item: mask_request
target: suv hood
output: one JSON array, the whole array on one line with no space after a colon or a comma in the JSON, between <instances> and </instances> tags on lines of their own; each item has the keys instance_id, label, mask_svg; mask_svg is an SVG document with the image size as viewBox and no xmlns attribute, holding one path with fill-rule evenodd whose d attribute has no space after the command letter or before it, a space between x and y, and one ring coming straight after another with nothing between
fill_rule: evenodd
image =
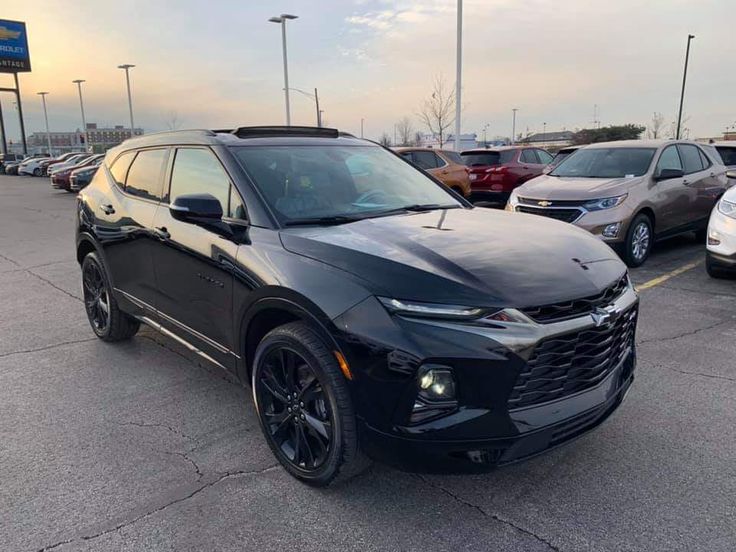
<instances>
[{"instance_id":1,"label":"suv hood","mask_svg":"<svg viewBox=\"0 0 736 552\"><path fill-rule=\"evenodd\" d=\"M625 266L608 246L575 226L542 217L479 208L443 210L375 218L337 226L293 227L280 231L282 244L288 251L317 260L356 275L372 293L405 300L490 307L519 307L538 306L597 294L625 274Z\"/></svg>"},{"instance_id":2,"label":"suv hood","mask_svg":"<svg viewBox=\"0 0 736 552\"><path fill-rule=\"evenodd\" d=\"M543 175L528 181L516 189L517 195L534 199L561 200L589 200L616 196L626 193L634 185L642 181L643 177L617 178L592 178L570 177L559 177Z\"/></svg>"}]
</instances>

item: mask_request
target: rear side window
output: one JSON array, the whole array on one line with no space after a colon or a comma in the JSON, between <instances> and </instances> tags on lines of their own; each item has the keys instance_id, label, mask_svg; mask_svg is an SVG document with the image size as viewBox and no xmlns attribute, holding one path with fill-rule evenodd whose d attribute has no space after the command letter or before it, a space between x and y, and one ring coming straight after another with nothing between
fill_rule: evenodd
<instances>
[{"instance_id":1,"label":"rear side window","mask_svg":"<svg viewBox=\"0 0 736 552\"><path fill-rule=\"evenodd\" d=\"M121 155L115 160L110 168L110 172L118 186L124 189L126 176L131 163L135 156L135 152L126 152Z\"/></svg>"},{"instance_id":2,"label":"rear side window","mask_svg":"<svg viewBox=\"0 0 736 552\"><path fill-rule=\"evenodd\" d=\"M414 151L412 154L414 163L419 167L423 169L430 169L437 168L437 156L433 152L421 151Z\"/></svg>"},{"instance_id":3,"label":"rear side window","mask_svg":"<svg viewBox=\"0 0 736 552\"><path fill-rule=\"evenodd\" d=\"M703 162L698 147L691 145L681 144L676 147L678 147L683 164L685 174L690 174L704 170Z\"/></svg>"},{"instance_id":4,"label":"rear side window","mask_svg":"<svg viewBox=\"0 0 736 552\"><path fill-rule=\"evenodd\" d=\"M736 147L720 146L716 146L716 149L720 155L723 161L723 164L727 166L732 166L736 165Z\"/></svg>"},{"instance_id":5,"label":"rear side window","mask_svg":"<svg viewBox=\"0 0 736 552\"><path fill-rule=\"evenodd\" d=\"M681 160L676 147L674 146L668 146L662 153L657 164L656 174L658 175L665 169L684 170Z\"/></svg>"},{"instance_id":6,"label":"rear side window","mask_svg":"<svg viewBox=\"0 0 736 552\"><path fill-rule=\"evenodd\" d=\"M443 155L448 159L455 163L460 164L464 164L464 162L462 158L459 153L450 151L443 151Z\"/></svg>"},{"instance_id":7,"label":"rear side window","mask_svg":"<svg viewBox=\"0 0 736 552\"><path fill-rule=\"evenodd\" d=\"M464 163L468 166L481 166L488 165L493 166L511 162L513 160L515 152L514 150L505 150L503 151L471 152L463 153L461 154Z\"/></svg>"},{"instance_id":8,"label":"rear side window","mask_svg":"<svg viewBox=\"0 0 736 552\"><path fill-rule=\"evenodd\" d=\"M536 157L533 150L529 149L524 149L526 150L522 150L520 157L520 162L525 163L538 164L539 162Z\"/></svg>"},{"instance_id":9,"label":"rear side window","mask_svg":"<svg viewBox=\"0 0 736 552\"><path fill-rule=\"evenodd\" d=\"M228 216L229 210L230 180L219 161L210 150L196 148L182 148L177 150L172 171L169 199L172 203L178 196L193 194L210 194L219 200L224 215Z\"/></svg>"},{"instance_id":10,"label":"rear side window","mask_svg":"<svg viewBox=\"0 0 736 552\"><path fill-rule=\"evenodd\" d=\"M168 154L167 149L155 149L153 150L145 150L138 152L128 171L125 189L127 193L139 197L152 200L160 200L162 191L162 176Z\"/></svg>"}]
</instances>

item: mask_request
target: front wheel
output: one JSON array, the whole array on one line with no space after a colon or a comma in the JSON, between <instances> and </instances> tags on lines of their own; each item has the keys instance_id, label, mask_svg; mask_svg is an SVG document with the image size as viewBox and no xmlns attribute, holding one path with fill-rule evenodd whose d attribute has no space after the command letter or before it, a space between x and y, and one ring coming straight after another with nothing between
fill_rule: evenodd
<instances>
[{"instance_id":1,"label":"front wheel","mask_svg":"<svg viewBox=\"0 0 736 552\"><path fill-rule=\"evenodd\" d=\"M35 170L34 168L33 174L34 176L39 177L42 175L42 171L40 168L36 168Z\"/></svg>"},{"instance_id":2,"label":"front wheel","mask_svg":"<svg viewBox=\"0 0 736 552\"><path fill-rule=\"evenodd\" d=\"M292 476L309 485L321 487L326 486L338 478L344 480L362 471L368 464L359 447L355 416L345 379L332 352L319 335L303 322L295 322L277 328L268 333L258 346L255 357L252 377L254 400L262 430L272 451L282 465Z\"/></svg>"},{"instance_id":3,"label":"front wheel","mask_svg":"<svg viewBox=\"0 0 736 552\"><path fill-rule=\"evenodd\" d=\"M654 239L651 220L644 214L640 214L635 217L628 230L625 241L623 245L623 261L630 267L637 267L642 265L649 256Z\"/></svg>"},{"instance_id":4,"label":"front wheel","mask_svg":"<svg viewBox=\"0 0 736 552\"><path fill-rule=\"evenodd\" d=\"M117 303L112 294L110 283L103 265L96 252L90 252L85 257L82 263L82 283L85 308L90 325L97 336L104 341L119 341L128 339L134 336L138 331L140 324L137 320L119 310Z\"/></svg>"}]
</instances>

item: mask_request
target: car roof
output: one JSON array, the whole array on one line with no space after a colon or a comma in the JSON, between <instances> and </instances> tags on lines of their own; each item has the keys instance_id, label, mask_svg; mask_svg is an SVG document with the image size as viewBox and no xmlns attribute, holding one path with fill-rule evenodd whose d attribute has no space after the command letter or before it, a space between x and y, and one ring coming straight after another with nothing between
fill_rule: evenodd
<instances>
[{"instance_id":1,"label":"car roof","mask_svg":"<svg viewBox=\"0 0 736 552\"><path fill-rule=\"evenodd\" d=\"M689 140L657 139L644 139L642 140L626 140L594 143L585 145L585 149L600 148L659 148L673 144L689 144L698 145L697 142Z\"/></svg>"},{"instance_id":2,"label":"car roof","mask_svg":"<svg viewBox=\"0 0 736 552\"><path fill-rule=\"evenodd\" d=\"M702 143L702 145L708 145L716 147L729 147L736 148L736 141L714 141L716 142Z\"/></svg>"},{"instance_id":3,"label":"car roof","mask_svg":"<svg viewBox=\"0 0 736 552\"><path fill-rule=\"evenodd\" d=\"M489 152L497 152L513 150L528 149L534 148L535 149L543 149L536 146L520 145L515 145L513 146L498 146L487 148L475 148L467 150L462 151L461 154L475 154Z\"/></svg>"},{"instance_id":4,"label":"car roof","mask_svg":"<svg viewBox=\"0 0 736 552\"><path fill-rule=\"evenodd\" d=\"M109 150L114 154L124 151L154 146L187 145L220 145L231 146L282 145L359 145L381 147L375 142L364 140L332 128L303 127L297 126L286 127L282 126L259 126L257 127L239 127L231 129L197 129L159 132L132 138Z\"/></svg>"}]
</instances>

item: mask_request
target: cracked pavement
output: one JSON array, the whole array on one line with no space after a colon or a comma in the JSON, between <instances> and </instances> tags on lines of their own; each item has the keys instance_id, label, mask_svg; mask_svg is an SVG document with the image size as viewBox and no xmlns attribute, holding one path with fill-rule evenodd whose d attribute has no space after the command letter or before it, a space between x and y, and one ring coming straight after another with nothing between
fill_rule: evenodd
<instances>
[{"instance_id":1,"label":"cracked pavement","mask_svg":"<svg viewBox=\"0 0 736 552\"><path fill-rule=\"evenodd\" d=\"M73 195L51 189L46 179L0 177L0 550L127 550L418 550L590 551L679 550L733 551L736 545L736 281L711 281L701 265L642 293L637 379L624 405L607 423L574 443L530 461L483 475L448 476L407 474L379 465L343 486L320 491L299 484L278 467L260 433L249 393L221 370L198 359L171 340L145 328L129 343L110 345L95 339L88 325L80 299L79 271L73 252ZM661 244L647 264L631 274L638 284L703 258L703 247L688 236Z\"/></svg>"}]
</instances>

